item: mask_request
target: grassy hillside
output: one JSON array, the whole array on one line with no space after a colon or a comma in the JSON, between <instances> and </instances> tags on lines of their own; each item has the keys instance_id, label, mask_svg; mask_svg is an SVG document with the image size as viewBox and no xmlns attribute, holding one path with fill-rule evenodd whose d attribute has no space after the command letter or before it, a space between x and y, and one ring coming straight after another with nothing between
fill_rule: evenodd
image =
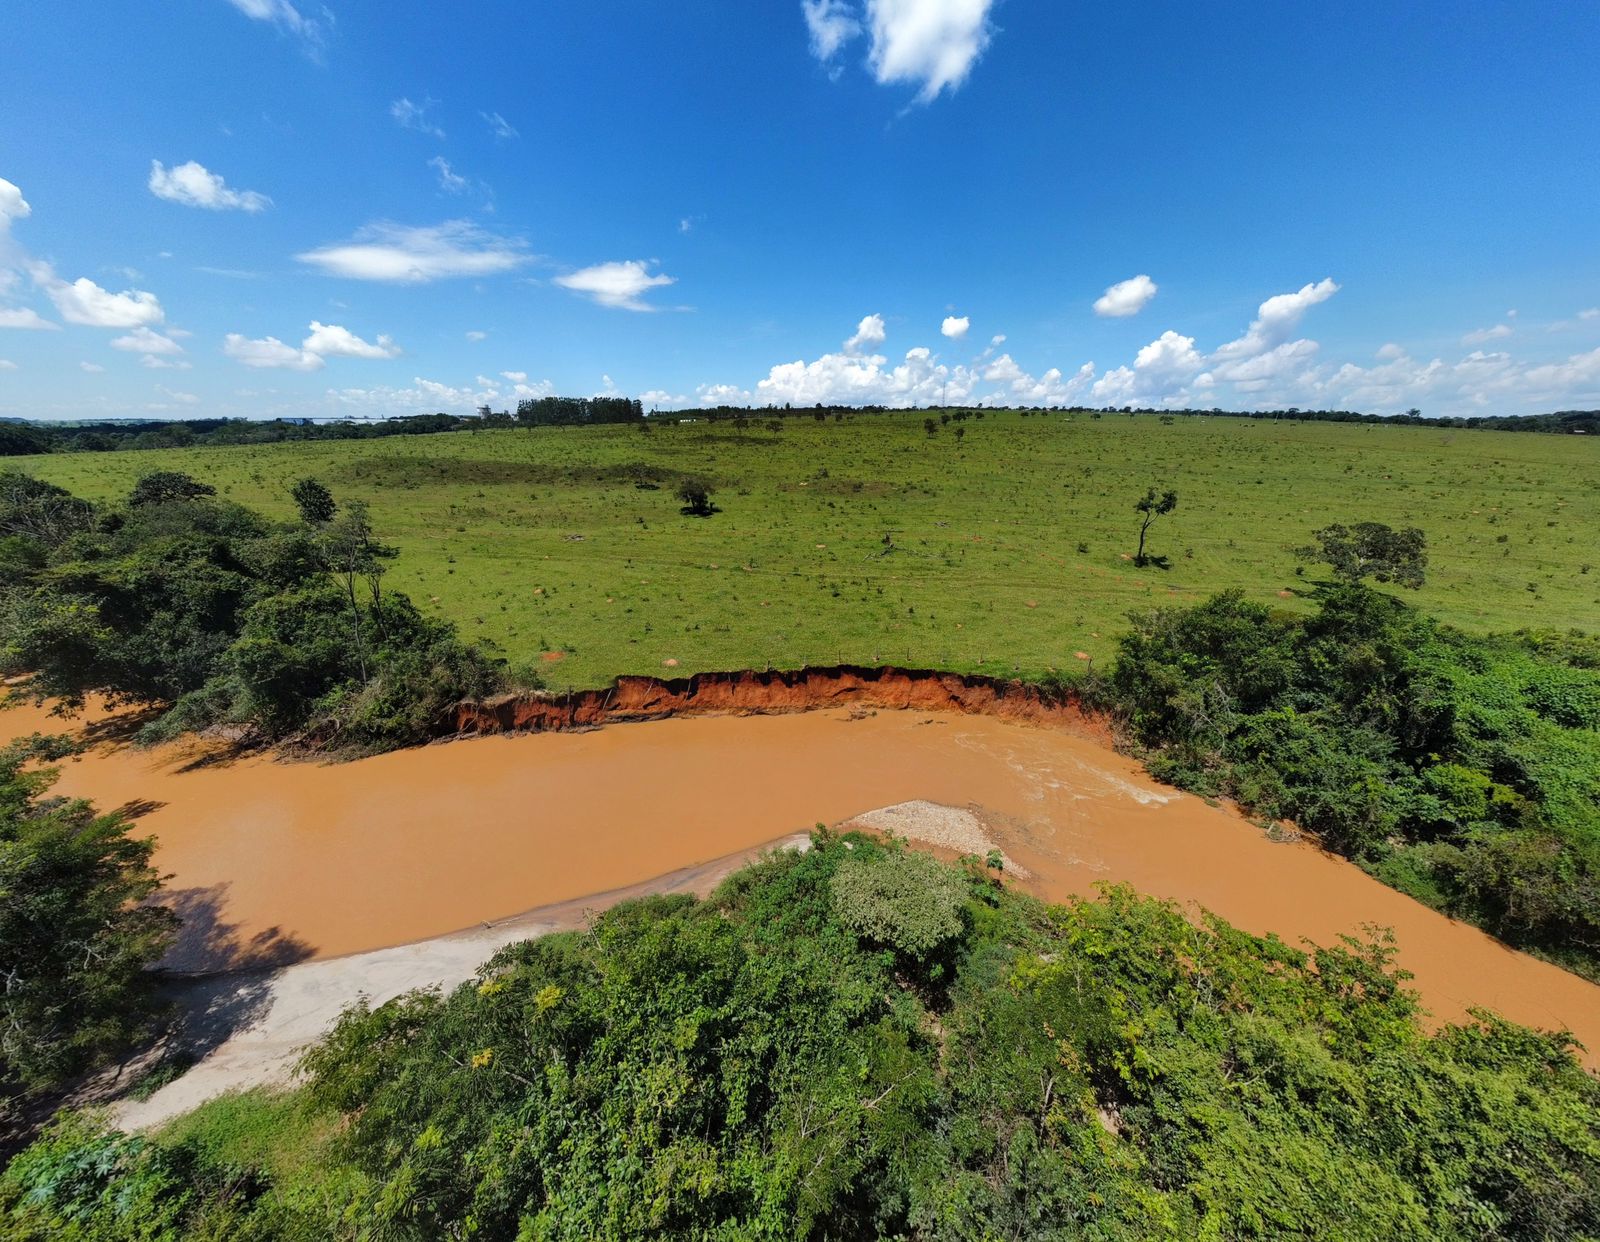
<instances>
[{"instance_id":1,"label":"grassy hillside","mask_svg":"<svg viewBox=\"0 0 1600 1242\"><path fill-rule=\"evenodd\" d=\"M554 687L599 685L619 673L677 671L848 661L887 661L1028 674L1108 656L1126 610L1150 602L1190 602L1234 586L1256 599L1298 609L1295 548L1324 523L1367 519L1424 528L1431 544L1430 580L1416 601L1428 613L1470 629L1594 627L1600 606L1600 540L1600 443L1578 437L1229 419L993 414L926 434L921 412L736 428L732 423L443 434L369 441L18 458L19 467L94 499L120 494L147 470L181 469L274 516L291 516L288 484L314 474L344 498L369 500L378 529L404 550L390 580L430 611L523 661L556 651L543 670ZM1151 551L1171 557L1171 569L1134 570L1135 502L1150 485L1179 491L1180 508L1153 528ZM705 520L679 516L675 482L690 472L711 478L722 513Z\"/></svg>"}]
</instances>

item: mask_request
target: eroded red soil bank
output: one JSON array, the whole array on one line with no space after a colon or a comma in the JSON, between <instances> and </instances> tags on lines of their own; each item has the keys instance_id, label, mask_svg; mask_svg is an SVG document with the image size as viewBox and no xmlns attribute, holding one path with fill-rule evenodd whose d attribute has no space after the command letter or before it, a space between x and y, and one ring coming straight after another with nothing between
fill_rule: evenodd
<instances>
[{"instance_id":1,"label":"eroded red soil bank","mask_svg":"<svg viewBox=\"0 0 1600 1242\"><path fill-rule=\"evenodd\" d=\"M459 704L447 730L455 735L553 731L695 714L776 714L846 706L880 709L952 712L1067 728L1076 734L1109 741L1109 727L1104 719L1084 710L1074 695L1054 693L1022 681L926 670L845 665L789 671L774 670L700 674L676 679L622 676L610 688L559 695L507 695L484 702Z\"/></svg>"}]
</instances>

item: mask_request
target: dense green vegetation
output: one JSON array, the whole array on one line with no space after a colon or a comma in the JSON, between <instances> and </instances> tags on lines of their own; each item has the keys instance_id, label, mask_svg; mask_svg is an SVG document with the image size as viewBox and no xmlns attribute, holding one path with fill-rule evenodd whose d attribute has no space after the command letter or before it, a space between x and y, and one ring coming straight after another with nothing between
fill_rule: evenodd
<instances>
[{"instance_id":1,"label":"dense green vegetation","mask_svg":"<svg viewBox=\"0 0 1600 1242\"><path fill-rule=\"evenodd\" d=\"M0 749L0 1126L10 1126L13 1109L23 1094L50 1091L121 1052L147 1032L157 1011L153 977L145 970L163 954L176 924L168 910L142 903L158 889L159 877L150 862L152 842L128 837L129 822L120 814L97 814L88 803L50 796L56 772L37 763L63 756L63 740L35 737Z\"/></svg>"},{"instance_id":2,"label":"dense green vegetation","mask_svg":"<svg viewBox=\"0 0 1600 1242\"><path fill-rule=\"evenodd\" d=\"M476 647L460 642L450 623L422 616L405 596L381 587L392 549L378 540L359 500L339 508L324 487L303 479L297 492L301 521L275 524L231 501L216 498L214 487L176 471L143 474L123 502L95 505L27 475L0 473L0 661L9 673L32 673L25 692L77 705L90 693L163 709L146 730L151 739L216 725L244 726L265 741L293 737L345 747L389 746L427 738L444 707L464 697L483 695L502 683L503 670Z\"/></svg>"},{"instance_id":3,"label":"dense green vegetation","mask_svg":"<svg viewBox=\"0 0 1600 1242\"><path fill-rule=\"evenodd\" d=\"M193 418L176 420L124 419L98 422L44 423L12 419L0 419L0 457L59 452L101 452L128 449L144 450L207 445L263 444L299 440L343 440L520 426L579 426L640 421L645 415L639 400L607 397L573 398L551 396L521 400L515 413L482 407L472 417L437 413L397 416L369 422L280 419ZM1177 411L1178 416L1404 425L1564 434L1600 434L1600 411L1561 411L1537 415L1422 418L1418 410L1390 417L1332 410L1227 411ZM847 415L887 413L882 407L741 408L726 407L660 412L658 420L690 418L747 424L752 419L792 418L841 419ZM1171 411L1126 407L1119 410L1072 409L1068 414L1100 417L1107 413L1133 413L1173 417Z\"/></svg>"},{"instance_id":4,"label":"dense green vegetation","mask_svg":"<svg viewBox=\"0 0 1600 1242\"><path fill-rule=\"evenodd\" d=\"M1430 567L1417 605L1466 631L1594 628L1600 597L1600 438L1265 419L989 411L923 431L924 411L678 424L494 430L362 440L15 458L16 467L98 502L119 500L150 470L175 469L218 488L218 495L281 521L296 516L288 489L308 475L370 506L372 524L403 553L385 582L408 593L425 616L453 621L468 641L493 643L515 663L539 661L553 687L602 687L620 673L659 673L670 658L680 674L751 667L883 662L1030 677L1076 665L1079 650L1104 666L1132 608L1198 602L1221 590L1242 589L1251 600L1302 611L1299 548L1328 523L1369 520L1428 533ZM1179 492L1183 503L1150 532L1169 568L1134 568L1141 515L1133 507L1152 485ZM704 520L683 517L677 487L689 475L706 481L721 512Z\"/></svg>"},{"instance_id":5,"label":"dense green vegetation","mask_svg":"<svg viewBox=\"0 0 1600 1242\"><path fill-rule=\"evenodd\" d=\"M1306 953L1114 888L1097 900L1051 909L999 888L975 860L962 873L870 839L820 837L809 854L779 856L733 876L707 902L660 897L613 909L591 928L510 947L449 997L425 992L350 1014L306 1060L310 1083L296 1095L224 1097L150 1140L124 1138L82 1120L65 1122L14 1161L0 1181L0 1212L15 1239L382 1238L816 1237L1029 1238L1573 1238L1600 1232L1600 1082L1580 1069L1561 1040L1489 1019L1427 1035L1383 942L1351 942Z\"/></svg>"},{"instance_id":6,"label":"dense green vegetation","mask_svg":"<svg viewBox=\"0 0 1600 1242\"><path fill-rule=\"evenodd\" d=\"M1154 775L1205 793L1231 795L1264 815L1292 819L1393 886L1584 973L1600 979L1600 639L1471 636L1448 628L1390 596L1349 582L1316 589L1317 612L1308 618L1273 610L1228 592L1190 609L1156 609L1134 615L1109 681L1109 700L1125 715Z\"/></svg>"}]
</instances>

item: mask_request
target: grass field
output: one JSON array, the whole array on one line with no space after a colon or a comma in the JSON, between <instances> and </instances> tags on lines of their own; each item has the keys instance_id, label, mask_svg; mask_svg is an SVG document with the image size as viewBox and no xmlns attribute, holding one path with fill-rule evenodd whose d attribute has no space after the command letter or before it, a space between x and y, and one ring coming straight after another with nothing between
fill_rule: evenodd
<instances>
[{"instance_id":1,"label":"grass field","mask_svg":"<svg viewBox=\"0 0 1600 1242\"><path fill-rule=\"evenodd\" d=\"M379 531L403 550L389 577L426 611L455 620L467 637L491 640L515 661L537 662L552 687L593 687L623 672L658 673L848 661L936 665L967 671L1034 674L1106 658L1130 608L1199 599L1227 586L1293 609L1316 566L1298 578L1294 552L1320 525L1369 519L1424 528L1432 562L1418 604L1441 618L1473 630L1600 626L1600 442L1569 436L1208 418L992 414L926 435L920 413L787 420L780 432L722 424L473 432L381 440L20 458L12 464L94 499L119 495L147 470L183 469L229 497L282 518L292 515L288 484L314 474L343 498L369 501ZM1170 568L1134 569L1135 502L1150 485L1179 491L1179 509L1153 527L1150 551L1170 557ZM722 512L706 520L679 516L674 483L683 472L710 477ZM642 470L660 481L656 491L636 486Z\"/></svg>"}]
</instances>

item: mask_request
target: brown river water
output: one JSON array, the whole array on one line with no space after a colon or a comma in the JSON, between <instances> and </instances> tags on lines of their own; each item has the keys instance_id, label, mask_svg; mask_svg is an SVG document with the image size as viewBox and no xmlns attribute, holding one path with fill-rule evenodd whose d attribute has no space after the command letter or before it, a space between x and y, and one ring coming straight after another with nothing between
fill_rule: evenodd
<instances>
[{"instance_id":1,"label":"brown river water","mask_svg":"<svg viewBox=\"0 0 1600 1242\"><path fill-rule=\"evenodd\" d=\"M1021 886L1051 900L1091 893L1097 881L1125 882L1148 894L1206 907L1246 930L1326 943L1369 924L1391 928L1428 1011L1447 1022L1480 1005L1536 1027L1567 1027L1600 1056L1600 988L1405 898L1307 842L1275 843L1237 814L1155 783L1137 763L1089 739L1059 729L946 712L823 710L789 715L685 717L585 732L500 736L450 742L342 764L289 763L261 756L219 761L190 746L141 751L113 739L62 765L58 793L91 798L103 809L129 807L158 845L156 861L187 927L170 964L204 970L346 954L418 940L643 881L880 807L918 799L974 809L1007 853L1031 874ZM0 711L0 738L73 728L38 707Z\"/></svg>"}]
</instances>

